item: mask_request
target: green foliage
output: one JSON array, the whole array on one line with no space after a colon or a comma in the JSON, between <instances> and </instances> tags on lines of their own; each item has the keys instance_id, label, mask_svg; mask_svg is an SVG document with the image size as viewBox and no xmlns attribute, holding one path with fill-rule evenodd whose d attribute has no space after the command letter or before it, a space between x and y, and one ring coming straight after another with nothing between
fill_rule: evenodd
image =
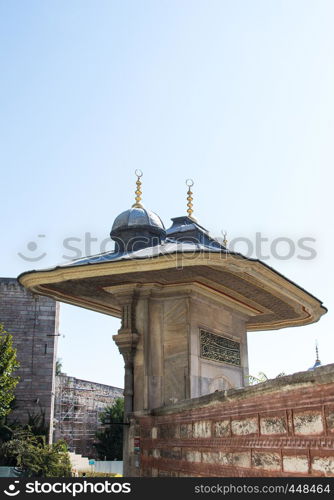
<instances>
[{"instance_id":1,"label":"green foliage","mask_svg":"<svg viewBox=\"0 0 334 500\"><path fill-rule=\"evenodd\" d=\"M14 398L14 391L19 379L19 378L12 375L15 369L19 367L16 357L16 350L13 346L12 341L12 336L5 331L3 326L0 322L0 419L8 415L11 409L10 405Z\"/></svg>"},{"instance_id":2,"label":"green foliage","mask_svg":"<svg viewBox=\"0 0 334 500\"><path fill-rule=\"evenodd\" d=\"M23 474L28 477L71 477L71 466L66 443L61 441L51 445L46 444L45 436L35 436L29 430L23 429L15 429L12 434L11 439L0 444L0 464L10 466L19 467Z\"/></svg>"},{"instance_id":3,"label":"green foliage","mask_svg":"<svg viewBox=\"0 0 334 500\"><path fill-rule=\"evenodd\" d=\"M45 411L41 410L40 411L39 413L33 413L28 412L28 422L26 426L23 427L34 435L37 436L48 436L49 428L45 421Z\"/></svg>"},{"instance_id":4,"label":"green foliage","mask_svg":"<svg viewBox=\"0 0 334 500\"><path fill-rule=\"evenodd\" d=\"M8 423L6 418L0 419L0 465L18 467L23 475L29 477L71 477L71 466L66 443L62 441L52 445L46 443L48 428L45 424L45 416L42 411L38 414L28 414L28 424L22 425L17 422Z\"/></svg>"},{"instance_id":5,"label":"green foliage","mask_svg":"<svg viewBox=\"0 0 334 500\"><path fill-rule=\"evenodd\" d=\"M58 358L56 362L56 370L55 374L57 375L61 375L62 371L62 362L60 358Z\"/></svg>"},{"instance_id":6,"label":"green foliage","mask_svg":"<svg viewBox=\"0 0 334 500\"><path fill-rule=\"evenodd\" d=\"M8 424L6 418L5 420L4 418L0 420L0 443L8 441L12 438L13 432L13 431L12 427Z\"/></svg>"},{"instance_id":7,"label":"green foliage","mask_svg":"<svg viewBox=\"0 0 334 500\"><path fill-rule=\"evenodd\" d=\"M250 375L248 376L249 384L251 385L255 385L259 383L265 382L269 380L268 376L264 373L263 372L259 372L257 377ZM281 372L274 378L278 378L282 377L287 375L283 372Z\"/></svg>"},{"instance_id":8,"label":"green foliage","mask_svg":"<svg viewBox=\"0 0 334 500\"><path fill-rule=\"evenodd\" d=\"M42 436L46 438L49 432L49 429L45 422L45 412L41 410L40 413L36 413L32 414L28 411L28 420L27 424L22 425L18 420L11 420L10 415L0 419L0 443L8 441L12 438L15 432L26 431L31 434L35 436Z\"/></svg>"},{"instance_id":9,"label":"green foliage","mask_svg":"<svg viewBox=\"0 0 334 500\"><path fill-rule=\"evenodd\" d=\"M257 377L250 375L248 376L249 384L252 385L253 385L267 381L268 379L267 375L262 372L259 372Z\"/></svg>"},{"instance_id":10,"label":"green foliage","mask_svg":"<svg viewBox=\"0 0 334 500\"><path fill-rule=\"evenodd\" d=\"M112 406L105 409L99 416L101 422L106 428L96 433L97 442L94 445L97 451L99 458L103 460L122 460L123 454L123 425L119 424L123 422L124 416L124 398L117 398Z\"/></svg>"},{"instance_id":11,"label":"green foliage","mask_svg":"<svg viewBox=\"0 0 334 500\"><path fill-rule=\"evenodd\" d=\"M16 422L8 423L8 417L14 402L14 391L19 379L13 376L13 372L19 365L16 359L16 351L12 343L12 336L5 331L2 324L0 324L0 465L18 467L26 477L71 477L71 466L66 443L62 441L52 445L46 444L46 437L48 433L48 427L45 422L45 414L28 414L28 423L23 426Z\"/></svg>"}]
</instances>

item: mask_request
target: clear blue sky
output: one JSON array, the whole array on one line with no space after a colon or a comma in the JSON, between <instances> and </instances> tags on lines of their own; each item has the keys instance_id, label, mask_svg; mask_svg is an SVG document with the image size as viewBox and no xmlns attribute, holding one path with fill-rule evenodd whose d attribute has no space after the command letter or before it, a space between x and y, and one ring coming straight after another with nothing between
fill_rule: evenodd
<instances>
[{"instance_id":1,"label":"clear blue sky","mask_svg":"<svg viewBox=\"0 0 334 500\"><path fill-rule=\"evenodd\" d=\"M51 267L74 253L64 250L62 241L68 237L82 238L87 231L100 241L107 237L114 218L133 203L134 169L143 169L144 204L159 214L167 226L171 217L185 214L185 178L195 178L195 217L216 236L225 228L229 238L246 237L253 241L257 231L270 240L284 236L295 242L304 237L315 238L316 259L300 260L298 251L287 261L272 257L266 262L323 300L330 312L316 324L307 327L249 334L250 369L253 374L263 371L272 376L306 369L314 363L314 341L318 339L322 364L334 362L334 343L332 251L334 246L332 223L333 206L334 114L334 4L333 0L155 1L34 1L0 0L1 121L0 126L1 202L1 276L16 276L27 269ZM113 318L65 305L61 307L61 332L59 354L67 374L118 386L123 386L123 362L111 338L120 326ZM29 263L18 252L30 258L46 253L42 260ZM98 253L99 245L91 244L91 253Z\"/></svg>"}]
</instances>

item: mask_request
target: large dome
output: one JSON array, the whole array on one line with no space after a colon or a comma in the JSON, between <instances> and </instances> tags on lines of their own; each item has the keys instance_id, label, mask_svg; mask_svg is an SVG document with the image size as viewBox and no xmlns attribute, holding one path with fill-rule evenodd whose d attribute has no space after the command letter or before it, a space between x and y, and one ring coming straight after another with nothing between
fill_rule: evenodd
<instances>
[{"instance_id":1,"label":"large dome","mask_svg":"<svg viewBox=\"0 0 334 500\"><path fill-rule=\"evenodd\" d=\"M150 227L165 230L164 225L159 216L153 212L143 207L133 207L119 214L115 220L112 227L112 232L122 229L138 227L139 228Z\"/></svg>"}]
</instances>

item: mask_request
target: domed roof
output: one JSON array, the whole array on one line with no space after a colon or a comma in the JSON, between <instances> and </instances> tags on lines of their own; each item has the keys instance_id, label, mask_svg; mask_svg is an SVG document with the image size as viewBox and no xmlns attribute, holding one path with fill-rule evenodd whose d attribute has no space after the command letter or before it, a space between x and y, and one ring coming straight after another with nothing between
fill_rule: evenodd
<instances>
[{"instance_id":1,"label":"domed roof","mask_svg":"<svg viewBox=\"0 0 334 500\"><path fill-rule=\"evenodd\" d=\"M141 202L141 197L142 193L141 188L142 183L140 179L143 173L139 170L136 170L137 180L136 182L135 201L131 208L118 215L114 221L110 234L111 239L115 241L115 252L120 253L133 252L143 248L158 245L166 236L166 231L163 223L158 215L144 207Z\"/></svg>"},{"instance_id":2,"label":"domed roof","mask_svg":"<svg viewBox=\"0 0 334 500\"><path fill-rule=\"evenodd\" d=\"M112 227L112 232L121 229L147 226L164 230L164 225L159 216L153 212L147 209L143 207L132 207L118 215L115 220Z\"/></svg>"}]
</instances>

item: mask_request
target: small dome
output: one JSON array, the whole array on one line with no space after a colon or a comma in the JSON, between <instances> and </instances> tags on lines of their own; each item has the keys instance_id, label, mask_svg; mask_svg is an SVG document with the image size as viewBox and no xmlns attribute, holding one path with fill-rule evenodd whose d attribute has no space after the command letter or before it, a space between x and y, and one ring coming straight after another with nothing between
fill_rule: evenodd
<instances>
[{"instance_id":1,"label":"small dome","mask_svg":"<svg viewBox=\"0 0 334 500\"><path fill-rule=\"evenodd\" d=\"M147 226L160 229L165 230L164 225L159 216L153 212L143 207L133 207L119 214L115 220L112 227L112 232L122 229Z\"/></svg>"},{"instance_id":2,"label":"small dome","mask_svg":"<svg viewBox=\"0 0 334 500\"><path fill-rule=\"evenodd\" d=\"M142 205L138 204L118 215L114 221L110 235L115 242L115 252L122 252L136 251L142 248L159 245L166 235L165 227L159 216L151 211L146 209Z\"/></svg>"}]
</instances>

